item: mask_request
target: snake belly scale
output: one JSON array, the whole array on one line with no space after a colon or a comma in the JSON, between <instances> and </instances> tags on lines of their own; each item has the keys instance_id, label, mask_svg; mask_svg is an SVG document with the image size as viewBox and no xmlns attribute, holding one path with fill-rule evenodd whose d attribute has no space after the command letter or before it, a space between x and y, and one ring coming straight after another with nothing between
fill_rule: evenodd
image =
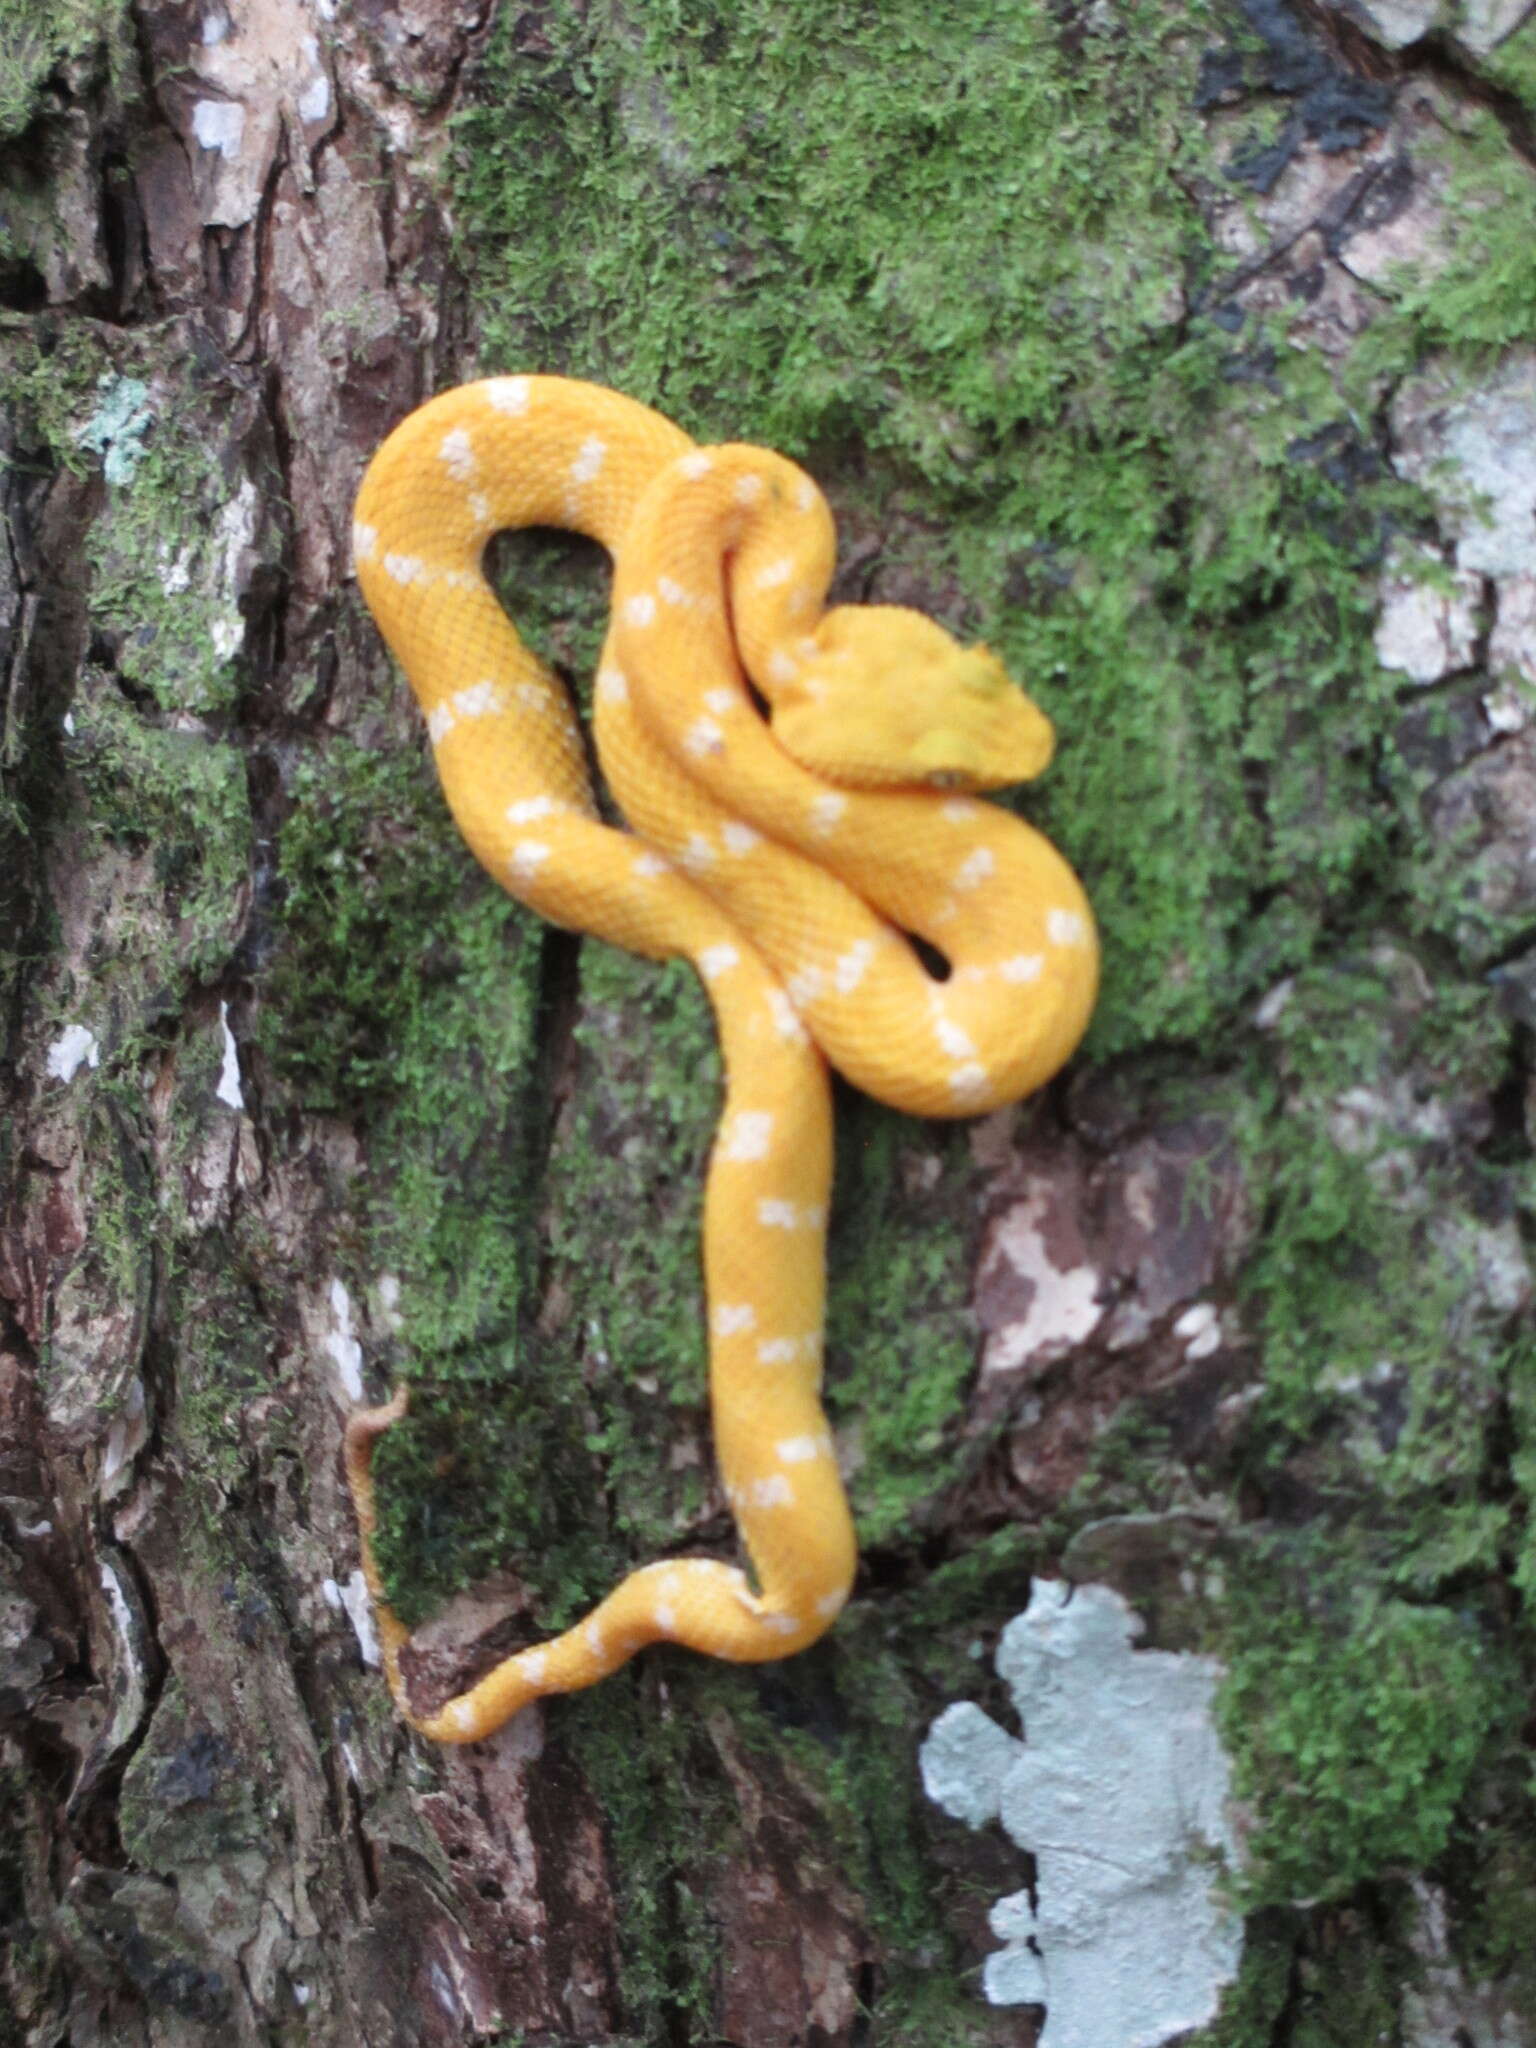
<instances>
[{"instance_id":1,"label":"snake belly scale","mask_svg":"<svg viewBox=\"0 0 1536 2048\"><path fill-rule=\"evenodd\" d=\"M825 1224L833 1155L828 1063L877 1098L916 1116L972 1115L1017 1099L1050 1078L1082 1036L1097 989L1097 939L1075 874L1039 832L974 794L1037 774L1051 756L1051 727L984 648L963 648L923 615L895 607L823 607L835 553L831 514L812 479L779 455L747 445L700 447L659 414L610 390L558 377L496 377L446 392L406 418L371 461L356 504L353 551L362 592L422 705L445 794L468 845L501 885L545 918L653 958L687 957L706 986L721 1038L726 1094L704 1190L703 1256L716 1458L752 1571L710 1558L668 1559L634 1571L576 1627L517 1653L432 1714L412 1712L399 1660L407 1632L386 1605L373 1554L372 1446L404 1411L404 1394L348 1424L347 1465L392 1693L412 1726L445 1743L479 1740L534 1698L585 1688L658 1639L743 1663L784 1657L816 1640L846 1602L856 1563L854 1536L821 1399ZM523 645L483 574L482 552L497 530L550 525L594 536L614 558L612 616L593 698L597 755L629 830L600 822L579 730L562 683Z\"/></svg>"}]
</instances>

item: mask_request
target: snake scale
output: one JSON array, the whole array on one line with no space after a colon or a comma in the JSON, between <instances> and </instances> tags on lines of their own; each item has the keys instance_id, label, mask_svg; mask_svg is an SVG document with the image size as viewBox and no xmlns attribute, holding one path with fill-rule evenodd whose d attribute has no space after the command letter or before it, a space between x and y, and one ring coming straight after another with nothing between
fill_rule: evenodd
<instances>
[{"instance_id":1,"label":"snake scale","mask_svg":"<svg viewBox=\"0 0 1536 2048\"><path fill-rule=\"evenodd\" d=\"M879 1100L920 1117L971 1115L1014 1101L1048 1080L1079 1042L1097 992L1097 938L1073 871L1039 832L975 795L1040 773L1053 751L1052 727L985 648L964 648L920 613L889 606L824 607L836 545L827 503L812 480L784 457L749 445L698 446L657 412L612 391L555 376L498 376L443 393L403 420L368 467L355 509L354 559L364 597L421 703L447 800L470 848L501 885L544 918L655 959L688 958L706 986L721 1037L726 1094L705 1188L703 1247L715 1451L752 1573L711 1558L671 1558L634 1571L585 1619L556 1638L519 1651L432 1714L412 1712L399 1660L407 1631L387 1607L374 1559L373 1443L404 1411L404 1396L351 1418L347 1464L392 1694L412 1726L445 1743L483 1738L532 1699L589 1686L658 1639L742 1663L781 1658L815 1641L846 1603L856 1563L854 1534L821 1401L825 1223L833 1155L828 1063ZM499 529L565 527L596 538L613 556L612 617L593 693L596 754L629 830L600 822L580 731L563 685L521 642L482 572L483 548Z\"/></svg>"}]
</instances>

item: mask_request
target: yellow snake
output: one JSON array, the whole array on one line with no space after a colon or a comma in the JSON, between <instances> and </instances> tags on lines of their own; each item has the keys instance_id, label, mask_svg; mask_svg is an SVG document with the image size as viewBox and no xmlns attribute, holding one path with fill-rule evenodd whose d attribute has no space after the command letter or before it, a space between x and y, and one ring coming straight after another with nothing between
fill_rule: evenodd
<instances>
[{"instance_id":1,"label":"yellow snake","mask_svg":"<svg viewBox=\"0 0 1536 2048\"><path fill-rule=\"evenodd\" d=\"M823 607L835 553L831 513L812 479L779 455L748 445L700 447L655 411L599 386L537 375L494 377L435 397L393 431L368 468L355 509L354 554L361 590L422 705L446 796L468 845L500 884L543 917L653 958L687 957L704 980L722 1039L726 1099L707 1174L703 1234L713 1428L720 1471L754 1574L711 1558L682 1558L646 1565L562 1636L518 1652L432 1715L411 1712L399 1662L407 1631L387 1607L373 1556L372 1443L404 1410L404 1395L351 1419L346 1460L392 1693L411 1726L445 1743L481 1739L532 1699L589 1686L657 1639L739 1662L778 1659L812 1643L846 1602L857 1560L852 1526L821 1401L825 1223L833 1153L827 1062L875 1097L919 1117L973 1115L1013 1101L1047 1081L1079 1042L1097 990L1097 937L1079 881L1040 833L971 793L1034 777L1051 758L1052 728L985 648L963 648L921 614L894 607ZM499 529L562 526L597 538L613 556L612 618L594 690L596 752L629 831L600 823L578 726L562 684L520 641L482 572L482 550Z\"/></svg>"}]
</instances>

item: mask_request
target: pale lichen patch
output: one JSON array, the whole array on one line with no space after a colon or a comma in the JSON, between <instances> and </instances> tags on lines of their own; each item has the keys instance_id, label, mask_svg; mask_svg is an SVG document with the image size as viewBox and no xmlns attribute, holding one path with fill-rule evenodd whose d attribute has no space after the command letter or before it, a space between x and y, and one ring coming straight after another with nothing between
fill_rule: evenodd
<instances>
[{"instance_id":1,"label":"pale lichen patch","mask_svg":"<svg viewBox=\"0 0 1536 2048\"><path fill-rule=\"evenodd\" d=\"M1218 1878L1238 1857L1229 1815L1230 1771L1210 1711L1222 1667L1213 1658L1131 1648L1141 1624L1120 1596L1109 1587L1036 1581L1028 1608L1004 1630L995 1662L1012 1695L1028 1739L1019 1742L969 1702L948 1707L931 1728L920 1757L925 1790L945 1810L974 1828L998 1818L1014 1841L1037 1860L1036 1888L997 1901L990 1924L1004 1946L986 1960L983 1983L989 2003L1046 2005L1041 2048L1149 2048L1211 2022L1242 1955L1242 1922L1219 1895Z\"/></svg>"}]
</instances>

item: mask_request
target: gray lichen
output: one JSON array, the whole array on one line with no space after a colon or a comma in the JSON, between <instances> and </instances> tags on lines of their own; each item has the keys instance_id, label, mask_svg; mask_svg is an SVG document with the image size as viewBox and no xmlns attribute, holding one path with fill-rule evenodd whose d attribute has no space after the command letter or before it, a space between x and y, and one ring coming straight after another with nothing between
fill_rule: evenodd
<instances>
[{"instance_id":1,"label":"gray lichen","mask_svg":"<svg viewBox=\"0 0 1536 2048\"><path fill-rule=\"evenodd\" d=\"M1222 1900L1217 1877L1237 1856L1227 1809L1229 1771L1210 1713L1221 1666L1208 1657L1131 1649L1142 1624L1112 1588L1036 1581L1028 1608L1004 1630L996 1660L1027 1733L1020 1743L969 1702L951 1706L936 1721L920 1754L925 1789L946 1811L975 1828L998 1818L1014 1841L1036 1858L1038 1903L1027 1889L996 1902L990 1924L1005 1946L987 1960L983 1986L991 2004L1044 2004L1048 2010L1040 2048L1152 2048L1214 2018L1222 1987L1235 1976L1242 1949L1242 1924Z\"/></svg>"}]
</instances>

